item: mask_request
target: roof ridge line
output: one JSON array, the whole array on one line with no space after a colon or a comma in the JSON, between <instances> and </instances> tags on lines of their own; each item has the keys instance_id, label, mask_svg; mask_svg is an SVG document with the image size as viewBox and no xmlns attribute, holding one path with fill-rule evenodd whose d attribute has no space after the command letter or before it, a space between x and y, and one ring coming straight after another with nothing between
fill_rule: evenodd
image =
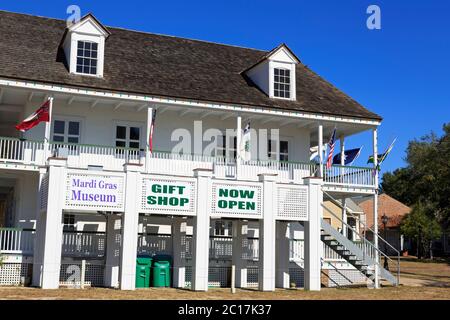
<instances>
[{"instance_id":1,"label":"roof ridge line","mask_svg":"<svg viewBox=\"0 0 450 320\"><path fill-rule=\"evenodd\" d=\"M226 44L212 41L190 38L184 37L165 34L146 31L125 28L123 27L117 27L103 24L91 11L82 17L89 15L89 14L95 17L105 28L131 32L136 33L145 34L178 39L213 44L227 47L231 47L261 52L262 53L267 53L271 50L266 50L247 47L236 45L230 44ZM23 15L31 17L39 18L56 21L65 22L65 20L63 19L37 15L28 13L23 13L5 10L0 9L0 12L2 12L19 15Z\"/></svg>"}]
</instances>

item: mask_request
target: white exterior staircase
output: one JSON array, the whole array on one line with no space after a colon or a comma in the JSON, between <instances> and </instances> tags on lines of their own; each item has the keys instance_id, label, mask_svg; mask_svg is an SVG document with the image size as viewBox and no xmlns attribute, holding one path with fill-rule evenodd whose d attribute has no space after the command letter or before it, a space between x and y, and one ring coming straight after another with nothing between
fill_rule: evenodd
<instances>
[{"instance_id":1,"label":"white exterior staircase","mask_svg":"<svg viewBox=\"0 0 450 320\"><path fill-rule=\"evenodd\" d=\"M323 204L323 208L339 221L347 228L359 235L361 240L358 244L350 240L340 232L333 227L323 219L321 219L321 240L329 247L369 279L374 280L375 274L375 268L378 268L381 279L384 279L394 286L399 285L400 265L400 253L384 239L377 234L371 229L367 227L361 222L365 228L373 233L374 237L378 237L378 240L384 243L384 248L389 247L390 250L396 253L395 260L378 248L375 247L373 243L360 234L355 228L344 222ZM328 193L324 191L324 195L328 198L336 205L342 209L343 207L340 202L335 199ZM390 268L396 271L396 275L382 266L382 257L387 261ZM346 206L347 212L351 214L351 211Z\"/></svg>"},{"instance_id":2,"label":"white exterior staircase","mask_svg":"<svg viewBox=\"0 0 450 320\"><path fill-rule=\"evenodd\" d=\"M369 254L356 245L325 221L322 219L321 223L322 229L321 240L328 246L363 274L370 279L374 278L375 267L378 265L381 277L385 279L393 285L398 285L398 278L390 272L382 267L380 263L377 264L374 258Z\"/></svg>"}]
</instances>

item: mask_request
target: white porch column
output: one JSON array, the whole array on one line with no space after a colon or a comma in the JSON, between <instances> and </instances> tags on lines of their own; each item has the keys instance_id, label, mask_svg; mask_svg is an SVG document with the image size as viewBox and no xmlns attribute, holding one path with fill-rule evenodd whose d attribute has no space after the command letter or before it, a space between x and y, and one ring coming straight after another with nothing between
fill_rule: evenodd
<instances>
[{"instance_id":1,"label":"white porch column","mask_svg":"<svg viewBox=\"0 0 450 320\"><path fill-rule=\"evenodd\" d=\"M274 195L276 192L276 174L260 174L259 179L263 184L262 208L263 214L263 218L260 222L259 235L259 290L264 291L275 291L275 244L276 240L275 231L275 225L276 203L274 200Z\"/></svg>"},{"instance_id":2,"label":"white porch column","mask_svg":"<svg viewBox=\"0 0 450 320\"><path fill-rule=\"evenodd\" d=\"M108 214L106 217L106 245L105 266L105 270L104 283L106 287L110 287L115 288L119 286L119 276L120 254L120 243L121 221L121 217L117 214Z\"/></svg>"},{"instance_id":3,"label":"white porch column","mask_svg":"<svg viewBox=\"0 0 450 320\"><path fill-rule=\"evenodd\" d=\"M148 107L147 109L147 113L146 132L146 149L145 168L145 172L147 173L149 172L150 164L150 159L151 155L149 142L150 136L151 125L152 121L153 113L154 112L152 107Z\"/></svg>"},{"instance_id":4,"label":"white porch column","mask_svg":"<svg viewBox=\"0 0 450 320\"><path fill-rule=\"evenodd\" d=\"M341 166L345 166L345 138L343 135L340 139L340 154L341 152L340 162ZM342 200L342 221L346 223L347 223L347 215L346 204L346 200L344 197ZM348 231L347 227L343 222L342 224L342 234L347 237ZM341 168L341 173L342 177L345 174L344 169Z\"/></svg>"},{"instance_id":5,"label":"white porch column","mask_svg":"<svg viewBox=\"0 0 450 320\"><path fill-rule=\"evenodd\" d=\"M304 224L304 239L305 243L304 254L304 264L305 290L319 291L321 287L321 249L322 245L320 236L321 232L321 217L323 197L322 187L323 179L311 177L304 179L305 184L309 186L308 190L309 218Z\"/></svg>"},{"instance_id":6,"label":"white porch column","mask_svg":"<svg viewBox=\"0 0 450 320\"><path fill-rule=\"evenodd\" d=\"M241 152L240 148L242 136L242 120L241 116L237 116L236 133L236 178L240 179L239 178L241 171L241 161L242 157L241 156Z\"/></svg>"},{"instance_id":7,"label":"white porch column","mask_svg":"<svg viewBox=\"0 0 450 320\"><path fill-rule=\"evenodd\" d=\"M319 177L323 177L324 172L323 163L324 158L323 151L323 125L320 123L318 127L318 144L319 162Z\"/></svg>"},{"instance_id":8,"label":"white porch column","mask_svg":"<svg viewBox=\"0 0 450 320\"><path fill-rule=\"evenodd\" d=\"M45 235L45 227L45 219L42 218L45 213L45 209L41 209L41 200L40 196L42 191L43 185L42 183L47 172L47 168L43 167L39 169L39 178L36 202L36 223L35 227L36 231L34 239L33 252L33 266L32 281L32 285L37 287L41 286L41 272L43 259L42 252L43 239Z\"/></svg>"},{"instance_id":9,"label":"white porch column","mask_svg":"<svg viewBox=\"0 0 450 320\"><path fill-rule=\"evenodd\" d=\"M196 216L194 218L193 256L193 267L192 290L197 291L208 291L208 286L209 253L209 238L210 216L212 204L211 195L212 188L211 183L212 171L207 169L195 169L194 173L197 180Z\"/></svg>"},{"instance_id":10,"label":"white porch column","mask_svg":"<svg viewBox=\"0 0 450 320\"><path fill-rule=\"evenodd\" d=\"M185 288L185 280L186 258L185 260L186 252L186 233L187 221L181 217L174 217L172 225L172 235L173 257L173 286L176 288Z\"/></svg>"},{"instance_id":11,"label":"white porch column","mask_svg":"<svg viewBox=\"0 0 450 320\"><path fill-rule=\"evenodd\" d=\"M374 173L375 191L373 203L373 209L374 215L373 219L374 223L374 245L377 250L378 248L378 191L379 185L378 168L378 135L376 127L373 131L373 155L374 159L373 163L374 167ZM375 283L374 281L375 288L379 288L380 284L379 256L377 253L375 256L376 267L375 265Z\"/></svg>"},{"instance_id":12,"label":"white porch column","mask_svg":"<svg viewBox=\"0 0 450 320\"><path fill-rule=\"evenodd\" d=\"M122 238L120 262L120 290L135 290L135 284L136 262L137 254L138 226L139 224L139 214L138 210L140 201L141 187L141 173L142 168L140 165L132 164L125 164L124 166L126 173L125 207L124 213L122 216Z\"/></svg>"},{"instance_id":13,"label":"white porch column","mask_svg":"<svg viewBox=\"0 0 450 320\"><path fill-rule=\"evenodd\" d=\"M43 210L38 209L36 233L36 247L38 250L34 252L33 273L33 285L38 286L44 289L59 289L59 282L61 262L62 232L63 232L62 213L63 202L65 197L66 166L67 162L65 159L61 159L49 158L48 195L46 206Z\"/></svg>"},{"instance_id":14,"label":"white porch column","mask_svg":"<svg viewBox=\"0 0 450 320\"><path fill-rule=\"evenodd\" d=\"M247 237L247 233L243 231L244 227L247 230L245 221L240 220L236 220L232 222L233 224L232 263L235 267L235 282L237 288L247 288L247 260L242 259L243 251L243 242Z\"/></svg>"},{"instance_id":15,"label":"white porch column","mask_svg":"<svg viewBox=\"0 0 450 320\"><path fill-rule=\"evenodd\" d=\"M277 236L276 240L277 244L276 249L276 286L279 288L283 288L287 289L290 287L289 264L289 247L288 226L288 222L280 221L276 223L276 230Z\"/></svg>"}]
</instances>

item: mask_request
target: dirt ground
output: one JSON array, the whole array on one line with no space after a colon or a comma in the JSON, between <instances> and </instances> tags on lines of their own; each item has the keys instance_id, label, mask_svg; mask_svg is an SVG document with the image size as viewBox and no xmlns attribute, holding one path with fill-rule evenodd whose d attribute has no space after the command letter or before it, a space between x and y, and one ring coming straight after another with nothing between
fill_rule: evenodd
<instances>
[{"instance_id":1,"label":"dirt ground","mask_svg":"<svg viewBox=\"0 0 450 320\"><path fill-rule=\"evenodd\" d=\"M76 289L43 290L34 288L10 287L0 287L0 299L29 299L33 300L46 299L52 300L65 299L75 300L98 299L156 300L160 299L167 300L185 300L189 299L208 300L219 300L236 299L251 300L255 299L268 300L385 300L450 300L450 263L445 261L439 263L421 262L411 258L401 260L401 285L397 287L386 286L378 290L365 288L324 288L319 292L307 292L303 290L278 290L274 292L262 292L251 290L237 290L236 294L231 294L230 289L211 289L207 292L194 292L186 290L151 288L129 292L111 289L91 288L82 290Z\"/></svg>"}]
</instances>

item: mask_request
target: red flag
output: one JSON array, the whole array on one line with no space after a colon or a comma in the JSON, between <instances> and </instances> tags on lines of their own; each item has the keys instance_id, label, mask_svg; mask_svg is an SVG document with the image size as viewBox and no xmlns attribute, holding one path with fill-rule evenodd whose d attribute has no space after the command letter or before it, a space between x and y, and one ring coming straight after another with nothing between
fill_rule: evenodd
<instances>
[{"instance_id":1,"label":"red flag","mask_svg":"<svg viewBox=\"0 0 450 320\"><path fill-rule=\"evenodd\" d=\"M49 110L50 108L50 100L47 100L42 106L27 118L17 125L15 129L25 132L29 130L37 125L41 122L49 122L50 120Z\"/></svg>"}]
</instances>

